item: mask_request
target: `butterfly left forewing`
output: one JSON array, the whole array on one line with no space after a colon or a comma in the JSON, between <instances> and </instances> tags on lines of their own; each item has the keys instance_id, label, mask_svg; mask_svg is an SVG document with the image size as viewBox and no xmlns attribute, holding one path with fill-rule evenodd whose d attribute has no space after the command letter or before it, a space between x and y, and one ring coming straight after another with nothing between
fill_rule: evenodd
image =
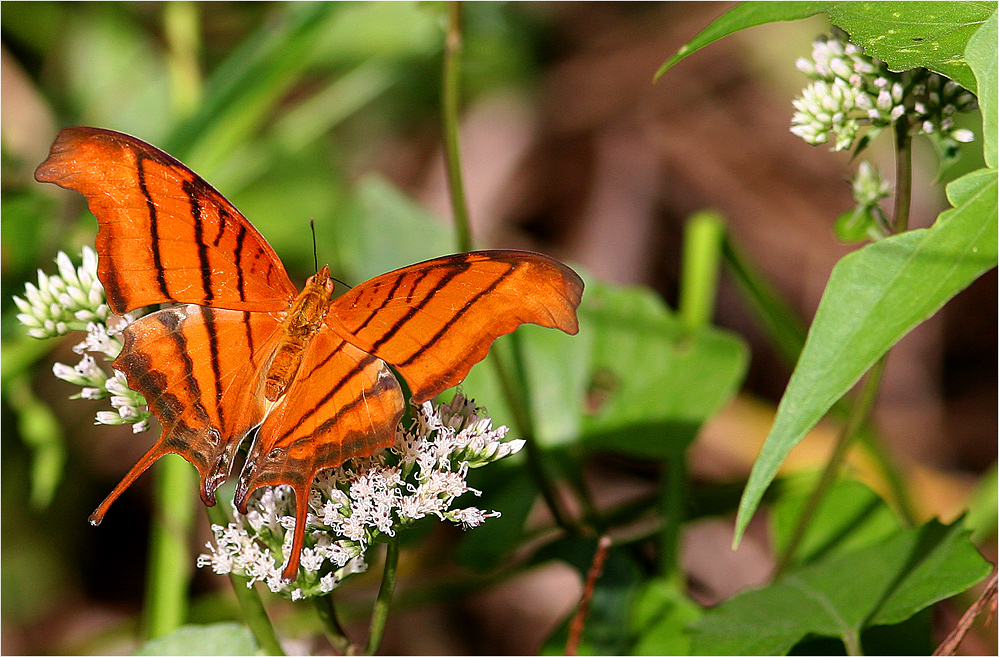
<instances>
[{"instance_id":1,"label":"butterfly left forewing","mask_svg":"<svg viewBox=\"0 0 999 657\"><path fill-rule=\"evenodd\" d=\"M260 428L241 474L236 494L236 504L244 513L249 495L260 486L287 484L296 490L296 515L295 538L291 555L284 571L285 578L294 578L303 542L308 506L308 491L316 474L323 469L337 466L351 458L368 455L379 449L393 444L397 425L404 411L404 402L399 384L384 362L359 350L323 326L315 335L304 352L299 368L285 395L272 408Z\"/></svg>"},{"instance_id":2,"label":"butterfly left forewing","mask_svg":"<svg viewBox=\"0 0 999 657\"><path fill-rule=\"evenodd\" d=\"M134 322L124 330L124 348L113 365L125 374L130 388L141 393L163 426L161 437L124 478L93 515L92 522L99 523L110 504L154 461L167 453L177 453L193 464L200 473L202 497L207 504L214 504L214 491L228 476L236 449L247 433L262 421L268 407L262 393L262 375L279 337L279 321L269 314L213 309L190 304L157 311Z\"/></svg>"},{"instance_id":3,"label":"butterfly left forewing","mask_svg":"<svg viewBox=\"0 0 999 657\"><path fill-rule=\"evenodd\" d=\"M473 365L484 358L493 340L527 322L575 334L578 329L576 314L584 283L572 269L545 255L523 251L503 250L475 252L443 257L399 269L364 282L333 301L326 321L335 331L361 349L388 362L400 372L409 385L414 401L423 402L461 381Z\"/></svg>"},{"instance_id":4,"label":"butterfly left forewing","mask_svg":"<svg viewBox=\"0 0 999 657\"><path fill-rule=\"evenodd\" d=\"M87 127L73 127L60 130L47 160L34 173L39 182L49 182L83 193L99 223L96 245L99 258L98 272L112 310L121 313L143 306L169 301L248 311L284 311L297 293L277 255L257 230L213 187L173 157L139 139L113 131Z\"/></svg>"}]
</instances>

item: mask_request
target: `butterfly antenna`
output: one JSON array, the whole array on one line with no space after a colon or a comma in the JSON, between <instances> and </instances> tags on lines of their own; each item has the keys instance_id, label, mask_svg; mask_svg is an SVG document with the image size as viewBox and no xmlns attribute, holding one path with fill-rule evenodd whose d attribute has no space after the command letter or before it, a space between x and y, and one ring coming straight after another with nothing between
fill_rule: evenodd
<instances>
[{"instance_id":1,"label":"butterfly antenna","mask_svg":"<svg viewBox=\"0 0 999 657\"><path fill-rule=\"evenodd\" d=\"M318 271L317 241L316 238L315 223L314 218L310 218L310 226L312 234L313 241L314 263L315 267L315 271Z\"/></svg>"},{"instance_id":2,"label":"butterfly antenna","mask_svg":"<svg viewBox=\"0 0 999 657\"><path fill-rule=\"evenodd\" d=\"M310 221L310 225L312 232L314 251L314 262L316 271L318 271L317 245L314 217ZM354 287L337 278L331 276L332 280L348 289Z\"/></svg>"}]
</instances>

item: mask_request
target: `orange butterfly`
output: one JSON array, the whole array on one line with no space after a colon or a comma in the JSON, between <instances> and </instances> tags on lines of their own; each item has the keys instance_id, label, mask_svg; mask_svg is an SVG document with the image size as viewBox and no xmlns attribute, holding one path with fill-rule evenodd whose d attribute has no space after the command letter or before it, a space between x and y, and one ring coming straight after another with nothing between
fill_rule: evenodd
<instances>
[{"instance_id":1,"label":"orange butterfly","mask_svg":"<svg viewBox=\"0 0 999 657\"><path fill-rule=\"evenodd\" d=\"M415 402L425 401L463 380L472 365L484 358L492 341L523 323L533 323L575 334L583 282L569 267L540 254L511 250L481 251L438 258L375 277L334 299L328 266L310 278L300 294L271 246L223 196L179 161L141 140L109 130L75 126L61 130L35 178L83 193L100 225L95 245L99 256L98 275L116 314L163 302L180 303L141 318L124 329L124 348L112 365L126 375L130 387L143 394L163 428L160 438L89 518L98 525L112 502L159 457L179 453L199 470L203 503L215 505L214 491L227 479L239 445L250 432L257 431L238 481L235 504L245 514L248 496L260 486L289 484L297 494L294 544L283 576L295 578L304 537L309 488L318 471L391 445L404 409L403 393L387 362L406 379Z\"/></svg>"}]
</instances>

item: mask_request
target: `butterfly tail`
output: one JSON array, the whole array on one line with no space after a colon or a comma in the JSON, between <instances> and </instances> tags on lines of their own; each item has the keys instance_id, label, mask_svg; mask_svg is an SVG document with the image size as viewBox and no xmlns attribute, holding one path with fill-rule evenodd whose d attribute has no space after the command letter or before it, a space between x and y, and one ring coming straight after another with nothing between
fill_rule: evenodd
<instances>
[{"instance_id":1,"label":"butterfly tail","mask_svg":"<svg viewBox=\"0 0 999 657\"><path fill-rule=\"evenodd\" d=\"M304 538L307 522L309 486L303 489L295 487L296 503L296 510L293 542L290 554L281 577L288 581L293 581L297 576L300 558L304 543Z\"/></svg>"},{"instance_id":2,"label":"butterfly tail","mask_svg":"<svg viewBox=\"0 0 999 657\"><path fill-rule=\"evenodd\" d=\"M132 468L92 514L89 518L90 525L98 526L102 521L105 514L113 502L141 475L157 460L166 454L175 452L168 448L160 441L153 446Z\"/></svg>"}]
</instances>

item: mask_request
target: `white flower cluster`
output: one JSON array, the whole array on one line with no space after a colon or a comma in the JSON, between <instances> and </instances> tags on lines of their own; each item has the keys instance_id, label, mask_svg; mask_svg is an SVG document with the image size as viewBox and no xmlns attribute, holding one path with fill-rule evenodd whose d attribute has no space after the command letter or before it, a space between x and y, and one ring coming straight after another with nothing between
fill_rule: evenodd
<instances>
[{"instance_id":1,"label":"white flower cluster","mask_svg":"<svg viewBox=\"0 0 999 657\"><path fill-rule=\"evenodd\" d=\"M74 330L85 330L89 323L105 323L111 313L105 302L105 293L97 277L97 255L91 248L84 247L82 253L82 265L78 268L74 267L69 257L64 252L59 252L56 259L59 275L49 276L39 269L37 287L30 282L26 284L24 299L14 296L13 300L21 312L17 316L18 320L28 327L28 334L39 339L63 335Z\"/></svg>"},{"instance_id":2,"label":"white flower cluster","mask_svg":"<svg viewBox=\"0 0 999 657\"><path fill-rule=\"evenodd\" d=\"M349 575L367 569L365 558L367 548L417 520L430 515L468 527L476 527L487 518L500 515L473 507L451 509L455 499L467 492L480 493L467 485L466 476L469 468L479 467L518 452L525 442L521 440L504 441L507 427L492 428L492 420L458 391L450 402L434 406L428 402L416 407L414 420L409 430L398 427L394 446L378 454L350 461L339 468L323 471L315 479L310 494L306 536L297 578L292 583L282 579L282 565L290 555L294 523L294 494L290 486L265 487L252 496L246 516L236 513L236 520L227 527L213 525L214 541L206 544L210 552L199 556L198 567L211 567L218 574L235 573L249 578L249 585L261 580L274 592L294 600L328 593Z\"/></svg>"},{"instance_id":3,"label":"white flower cluster","mask_svg":"<svg viewBox=\"0 0 999 657\"><path fill-rule=\"evenodd\" d=\"M121 330L138 316L131 313L118 320L106 303L105 291L97 277L97 254L87 246L82 248L82 266L76 269L68 255L60 251L56 258L59 274L50 276L38 270L38 286L27 282L24 298L14 296L13 300L21 312L16 316L28 329L28 334L39 339L60 336L74 330L86 330L85 340L73 347L73 351L83 356L74 368L62 363L54 363L53 373L58 378L82 387L81 392L73 397L96 400L109 397L114 411L98 411L96 419L98 424L132 424L134 433L148 430L150 414L143 396L128 388L124 375L116 371L110 377L87 352L101 353L109 361L120 353L123 345L119 337Z\"/></svg>"},{"instance_id":4,"label":"white flower cluster","mask_svg":"<svg viewBox=\"0 0 999 657\"><path fill-rule=\"evenodd\" d=\"M864 126L871 128L867 140L908 114L914 134L935 134L951 143L972 141L975 135L970 131L954 127L953 115L959 111L969 111L977 106L974 96L943 76L921 69L899 73L890 72L884 62L867 56L860 47L848 42L846 33L836 30L832 37L821 36L814 42L811 60L801 57L796 63L797 68L814 80L792 104L796 111L792 119L791 131L813 146L833 140L835 151L851 148Z\"/></svg>"}]
</instances>

